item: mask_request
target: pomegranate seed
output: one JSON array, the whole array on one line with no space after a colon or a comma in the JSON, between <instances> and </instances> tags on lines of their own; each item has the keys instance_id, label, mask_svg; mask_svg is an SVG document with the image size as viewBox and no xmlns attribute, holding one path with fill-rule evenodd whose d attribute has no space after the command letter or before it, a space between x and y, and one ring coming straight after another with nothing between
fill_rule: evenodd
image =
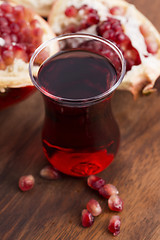
<instances>
[{"instance_id":1,"label":"pomegranate seed","mask_svg":"<svg viewBox=\"0 0 160 240\"><path fill-rule=\"evenodd\" d=\"M149 29L147 25L140 25L140 28L139 26L140 31L144 37L146 37L150 35L150 33Z\"/></svg>"},{"instance_id":2,"label":"pomegranate seed","mask_svg":"<svg viewBox=\"0 0 160 240\"><path fill-rule=\"evenodd\" d=\"M91 25L98 24L99 22L99 16L98 15L94 13L91 13L88 15L87 22L90 26Z\"/></svg>"},{"instance_id":3,"label":"pomegranate seed","mask_svg":"<svg viewBox=\"0 0 160 240\"><path fill-rule=\"evenodd\" d=\"M5 70L6 68L6 66L1 56L0 57L0 70Z\"/></svg>"},{"instance_id":4,"label":"pomegranate seed","mask_svg":"<svg viewBox=\"0 0 160 240\"><path fill-rule=\"evenodd\" d=\"M89 227L93 224L94 220L94 218L92 214L86 209L85 208L82 212L82 219L81 217L82 222L82 226L85 227Z\"/></svg>"},{"instance_id":5,"label":"pomegranate seed","mask_svg":"<svg viewBox=\"0 0 160 240\"><path fill-rule=\"evenodd\" d=\"M12 64L14 60L14 56L13 51L6 50L2 52L2 56L3 60L4 61L6 65L8 65Z\"/></svg>"},{"instance_id":6,"label":"pomegranate seed","mask_svg":"<svg viewBox=\"0 0 160 240\"><path fill-rule=\"evenodd\" d=\"M99 202L94 199L91 199L87 204L87 209L93 216L97 216L101 214L102 210L101 206L100 206Z\"/></svg>"},{"instance_id":7,"label":"pomegranate seed","mask_svg":"<svg viewBox=\"0 0 160 240\"><path fill-rule=\"evenodd\" d=\"M11 42L15 42L14 43L18 42L18 38L16 34L12 34L10 35L11 41Z\"/></svg>"},{"instance_id":8,"label":"pomegranate seed","mask_svg":"<svg viewBox=\"0 0 160 240\"><path fill-rule=\"evenodd\" d=\"M21 29L24 28L28 27L27 26L27 22L23 19L20 19L18 22L19 25Z\"/></svg>"},{"instance_id":9,"label":"pomegranate seed","mask_svg":"<svg viewBox=\"0 0 160 240\"><path fill-rule=\"evenodd\" d=\"M147 47L147 51L152 54L156 54L158 52L158 48L159 48L158 44L154 36L153 35L149 35L151 36L147 36L145 39L145 42Z\"/></svg>"},{"instance_id":10,"label":"pomegranate seed","mask_svg":"<svg viewBox=\"0 0 160 240\"><path fill-rule=\"evenodd\" d=\"M11 32L16 33L18 33L20 30L20 28L18 24L13 22L13 23L10 24L10 26Z\"/></svg>"},{"instance_id":11,"label":"pomegranate seed","mask_svg":"<svg viewBox=\"0 0 160 240\"><path fill-rule=\"evenodd\" d=\"M78 29L77 25L76 25L73 23L70 24L65 28L63 33L75 33Z\"/></svg>"},{"instance_id":12,"label":"pomegranate seed","mask_svg":"<svg viewBox=\"0 0 160 240\"><path fill-rule=\"evenodd\" d=\"M0 17L0 28L5 27L4 28L8 26L8 22L5 17ZM0 29L0 30L1 30L2 29Z\"/></svg>"},{"instance_id":13,"label":"pomegranate seed","mask_svg":"<svg viewBox=\"0 0 160 240\"><path fill-rule=\"evenodd\" d=\"M94 175L90 175L92 176L89 176L87 180L88 186L95 190L99 190L99 187L100 189L103 185L104 187L105 181L106 180L102 180L104 179L98 177Z\"/></svg>"},{"instance_id":14,"label":"pomegranate seed","mask_svg":"<svg viewBox=\"0 0 160 240\"><path fill-rule=\"evenodd\" d=\"M116 37L115 39L115 34L114 30L110 29L109 30L104 32L102 36L106 39L108 39L114 41L115 41Z\"/></svg>"},{"instance_id":15,"label":"pomegranate seed","mask_svg":"<svg viewBox=\"0 0 160 240\"><path fill-rule=\"evenodd\" d=\"M14 17L13 13L7 13L6 12L5 17L9 23L15 22L16 20L15 15Z\"/></svg>"},{"instance_id":16,"label":"pomegranate seed","mask_svg":"<svg viewBox=\"0 0 160 240\"><path fill-rule=\"evenodd\" d=\"M73 5L69 7L65 10L65 15L68 17L76 17L78 12L78 11Z\"/></svg>"},{"instance_id":17,"label":"pomegranate seed","mask_svg":"<svg viewBox=\"0 0 160 240\"><path fill-rule=\"evenodd\" d=\"M125 13L125 9L122 7L114 6L116 7L112 7L109 12L113 15L118 15L123 16Z\"/></svg>"},{"instance_id":18,"label":"pomegranate seed","mask_svg":"<svg viewBox=\"0 0 160 240\"><path fill-rule=\"evenodd\" d=\"M116 195L111 195L108 200L108 206L110 209L110 210L119 212L123 210L123 202L121 198L117 195L115 194Z\"/></svg>"},{"instance_id":19,"label":"pomegranate seed","mask_svg":"<svg viewBox=\"0 0 160 240\"><path fill-rule=\"evenodd\" d=\"M117 189L114 185L110 184L106 184L99 189L99 194L103 196L103 197L108 199L111 195L114 195L119 193Z\"/></svg>"},{"instance_id":20,"label":"pomegranate seed","mask_svg":"<svg viewBox=\"0 0 160 240\"><path fill-rule=\"evenodd\" d=\"M30 21L30 26L34 28L40 27L40 24L38 20L36 19L34 19Z\"/></svg>"},{"instance_id":21,"label":"pomegranate seed","mask_svg":"<svg viewBox=\"0 0 160 240\"><path fill-rule=\"evenodd\" d=\"M31 175L26 175L28 176L24 176L20 177L19 182L19 188L23 191L27 191L33 188L35 181L34 177Z\"/></svg>"},{"instance_id":22,"label":"pomegranate seed","mask_svg":"<svg viewBox=\"0 0 160 240\"><path fill-rule=\"evenodd\" d=\"M61 173L56 169L52 166L48 165L46 166L42 169L41 168L40 175L40 176L46 179L53 180L61 178Z\"/></svg>"},{"instance_id":23,"label":"pomegranate seed","mask_svg":"<svg viewBox=\"0 0 160 240\"><path fill-rule=\"evenodd\" d=\"M4 33L1 35L5 42L5 45L10 45L11 43L11 38L9 34L8 33Z\"/></svg>"},{"instance_id":24,"label":"pomegranate seed","mask_svg":"<svg viewBox=\"0 0 160 240\"><path fill-rule=\"evenodd\" d=\"M17 20L18 19L23 19L24 17L24 7L20 5L16 5L18 6L14 6L13 9L13 13Z\"/></svg>"},{"instance_id":25,"label":"pomegranate seed","mask_svg":"<svg viewBox=\"0 0 160 240\"><path fill-rule=\"evenodd\" d=\"M97 10L94 9L89 7L88 5L84 4L85 5L81 6L79 10L84 10L84 14L87 15L91 13L97 14Z\"/></svg>"},{"instance_id":26,"label":"pomegranate seed","mask_svg":"<svg viewBox=\"0 0 160 240\"><path fill-rule=\"evenodd\" d=\"M120 226L121 224L120 217L116 215L115 216L111 216L113 217L111 218L109 223L108 230L112 233L113 233L114 236L117 236L120 232Z\"/></svg>"},{"instance_id":27,"label":"pomegranate seed","mask_svg":"<svg viewBox=\"0 0 160 240\"><path fill-rule=\"evenodd\" d=\"M80 22L80 24L78 28L78 31L80 31L88 28L89 26L86 20L87 19L82 19Z\"/></svg>"},{"instance_id":28,"label":"pomegranate seed","mask_svg":"<svg viewBox=\"0 0 160 240\"><path fill-rule=\"evenodd\" d=\"M22 45L18 44L17 44L13 46L13 50L15 55L15 58L19 58L25 60L23 61L28 62L28 60L29 60L24 48L23 47Z\"/></svg>"},{"instance_id":29,"label":"pomegranate seed","mask_svg":"<svg viewBox=\"0 0 160 240\"><path fill-rule=\"evenodd\" d=\"M12 6L10 4L6 3L2 3L0 7L3 12L6 13L11 13L12 11Z\"/></svg>"},{"instance_id":30,"label":"pomegranate seed","mask_svg":"<svg viewBox=\"0 0 160 240\"><path fill-rule=\"evenodd\" d=\"M104 21L100 23L97 27L97 31L98 35L102 36L104 32L109 30L110 28L111 30L111 23L108 21Z\"/></svg>"},{"instance_id":31,"label":"pomegranate seed","mask_svg":"<svg viewBox=\"0 0 160 240\"><path fill-rule=\"evenodd\" d=\"M40 38L38 37L42 37L43 33L44 33L42 29L38 27L34 28L32 32L33 34L33 36Z\"/></svg>"},{"instance_id":32,"label":"pomegranate seed","mask_svg":"<svg viewBox=\"0 0 160 240\"><path fill-rule=\"evenodd\" d=\"M158 51L159 46L158 45L156 38L153 36L151 31L150 30L147 25L141 25L140 28L140 30L142 34L144 37L147 48L147 51L152 54L156 54Z\"/></svg>"}]
</instances>

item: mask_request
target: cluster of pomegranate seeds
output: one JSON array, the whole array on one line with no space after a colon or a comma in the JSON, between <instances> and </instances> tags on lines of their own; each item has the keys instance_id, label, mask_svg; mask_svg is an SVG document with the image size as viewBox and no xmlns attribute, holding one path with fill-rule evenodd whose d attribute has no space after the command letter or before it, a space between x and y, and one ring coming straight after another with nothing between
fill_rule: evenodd
<instances>
[{"instance_id":1,"label":"cluster of pomegranate seeds","mask_svg":"<svg viewBox=\"0 0 160 240\"><path fill-rule=\"evenodd\" d=\"M99 202L94 199L91 199L87 204L87 210L94 216L99 216L101 214L102 210L101 206L100 206Z\"/></svg>"},{"instance_id":2,"label":"cluster of pomegranate seeds","mask_svg":"<svg viewBox=\"0 0 160 240\"><path fill-rule=\"evenodd\" d=\"M55 180L61 178L61 173L56 169L52 166L50 165L45 166L42 170L41 168L40 175L40 176L46 179L51 180Z\"/></svg>"},{"instance_id":3,"label":"cluster of pomegranate seeds","mask_svg":"<svg viewBox=\"0 0 160 240\"><path fill-rule=\"evenodd\" d=\"M156 54L158 51L159 46L158 45L156 38L155 38L150 30L147 25L141 25L140 28L140 30L142 34L144 37L147 48L147 51L152 54Z\"/></svg>"},{"instance_id":4,"label":"cluster of pomegranate seeds","mask_svg":"<svg viewBox=\"0 0 160 240\"><path fill-rule=\"evenodd\" d=\"M93 189L98 191L100 195L107 199L108 199L108 206L110 210L120 212L123 210L123 206L124 204L121 198L118 196L119 192L117 188L114 185L110 184L106 184L104 179L98 177L94 175L92 175L88 177L87 182L88 186L92 188ZM109 223L108 230L115 236L119 234L120 232L120 223L121 225L120 217L115 215L111 218ZM87 209L89 213L91 213L92 216L97 216L101 214L102 210L100 205L96 200L92 199L87 203Z\"/></svg>"},{"instance_id":5,"label":"cluster of pomegranate seeds","mask_svg":"<svg viewBox=\"0 0 160 240\"><path fill-rule=\"evenodd\" d=\"M123 210L123 201L122 200L118 195L114 194L115 195L111 195L108 200L108 206L110 210L119 212Z\"/></svg>"},{"instance_id":6,"label":"cluster of pomegranate seeds","mask_svg":"<svg viewBox=\"0 0 160 240\"><path fill-rule=\"evenodd\" d=\"M86 5L82 5L80 8L76 8L76 7L72 5L68 7L67 7L65 11L65 15L70 18L73 17L73 18L77 17L77 18L81 19L79 24L77 25L73 23L72 23L68 26L65 28L64 33L72 33L86 29L91 26L99 23L99 19L100 20L98 15L97 10L93 9Z\"/></svg>"},{"instance_id":7,"label":"cluster of pomegranate seeds","mask_svg":"<svg viewBox=\"0 0 160 240\"><path fill-rule=\"evenodd\" d=\"M34 184L35 184L35 180L33 176L31 175L28 175L20 177L19 182L19 187L21 190L22 191L27 191L33 188Z\"/></svg>"},{"instance_id":8,"label":"cluster of pomegranate seeds","mask_svg":"<svg viewBox=\"0 0 160 240\"><path fill-rule=\"evenodd\" d=\"M109 199L111 195L119 194L119 193L117 189L114 185L110 184L106 184L99 189L99 194L104 197L104 198Z\"/></svg>"},{"instance_id":9,"label":"cluster of pomegranate seeds","mask_svg":"<svg viewBox=\"0 0 160 240\"><path fill-rule=\"evenodd\" d=\"M104 21L99 24L98 25L96 30L98 35L115 43L121 50L123 54L126 61L126 65L127 71L131 69L133 65L138 65L142 62L141 61L138 51L133 47L131 42L129 38L124 32L123 28L120 21L117 19L110 17L108 17L106 21Z\"/></svg>"},{"instance_id":10,"label":"cluster of pomegranate seeds","mask_svg":"<svg viewBox=\"0 0 160 240\"><path fill-rule=\"evenodd\" d=\"M124 32L123 27L120 21L116 18L114 16L123 16L125 13L125 8L117 6L115 6L109 9L109 13L114 17L107 17L106 21L100 22L100 19L98 14L96 10L86 5L81 6L83 7L77 8L75 6L71 5L65 11L65 15L70 18L70 17L77 18L79 22L78 26L74 23L69 24L66 28L65 27L64 33L75 33L75 32L84 30L91 26L96 24L98 25L96 29L98 35L115 43L121 50L123 54L126 61L126 70L129 71L132 67L133 65L137 65L141 64L141 60L138 51L133 47L131 42L129 38ZM145 40L147 47L148 52L154 54L156 53L158 49L158 45L153 36L152 35L147 33L149 35L145 36ZM106 53L109 54L111 53Z\"/></svg>"},{"instance_id":11,"label":"cluster of pomegranate seeds","mask_svg":"<svg viewBox=\"0 0 160 240\"><path fill-rule=\"evenodd\" d=\"M99 202L94 199L91 199L87 204L86 208L88 209L83 209L82 212L82 217L81 219L83 228L84 227L88 227L92 226L92 225L94 222L94 217L99 216L101 214L102 210L101 206L100 206Z\"/></svg>"},{"instance_id":12,"label":"cluster of pomegranate seeds","mask_svg":"<svg viewBox=\"0 0 160 240\"><path fill-rule=\"evenodd\" d=\"M81 219L83 228L84 227L88 227L92 226L92 225L94 222L94 218L92 214L86 209L85 208L82 212L82 216Z\"/></svg>"},{"instance_id":13,"label":"cluster of pomegranate seeds","mask_svg":"<svg viewBox=\"0 0 160 240\"><path fill-rule=\"evenodd\" d=\"M98 189L105 185L105 180L94 175L90 175L87 180L87 182L88 186L95 190L100 190Z\"/></svg>"},{"instance_id":14,"label":"cluster of pomegranate seeds","mask_svg":"<svg viewBox=\"0 0 160 240\"><path fill-rule=\"evenodd\" d=\"M12 64L15 58L21 58L24 62L29 62L31 56L35 49L41 44L42 40L43 31L39 22L36 18L35 20L34 17L30 10L22 6L16 5L18 6L12 6L8 3L2 3L0 6L0 38L5 42L0 47L0 70L4 70L7 66Z\"/></svg>"},{"instance_id":15,"label":"cluster of pomegranate seeds","mask_svg":"<svg viewBox=\"0 0 160 240\"><path fill-rule=\"evenodd\" d=\"M112 233L113 233L114 236L117 236L120 232L120 226L121 224L120 217L116 215L115 216L111 216L113 217L111 218L109 223L108 230Z\"/></svg>"}]
</instances>

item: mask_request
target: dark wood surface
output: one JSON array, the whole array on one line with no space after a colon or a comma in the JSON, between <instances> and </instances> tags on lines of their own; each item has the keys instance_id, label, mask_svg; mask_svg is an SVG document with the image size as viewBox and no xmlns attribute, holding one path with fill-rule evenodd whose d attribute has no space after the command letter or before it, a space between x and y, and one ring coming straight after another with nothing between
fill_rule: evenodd
<instances>
[{"instance_id":1,"label":"dark wood surface","mask_svg":"<svg viewBox=\"0 0 160 240\"><path fill-rule=\"evenodd\" d=\"M48 181L40 178L39 171L47 162L44 156L41 145L41 127L43 120L43 103L40 95L38 92L23 102L0 112L0 240L7 240L100 240L113 239L112 235L108 233L107 228L109 220L114 213L109 211L107 207L107 201L98 196L95 192L88 188L86 182L86 178L76 178L65 176L61 179L56 181ZM113 163L104 171L97 175L104 178L107 182L112 183L118 187L121 196L124 201L124 210L119 214L122 220L121 233L115 239L124 240L160 240L160 192L159 188L160 184L160 93L158 92L147 97L140 98L136 101L133 100L132 95L128 92L121 92L117 91L113 99L113 109L121 131L121 143L119 151ZM92 228L83 229L81 225L81 212L90 198L96 198L102 206L103 214L96 218ZM159 0L136 0L130 2L135 4L155 25L160 31L160 16L159 14L160 4ZM24 193L18 190L18 183L19 177L26 174L33 174L36 180L35 186L31 191Z\"/></svg>"}]
</instances>

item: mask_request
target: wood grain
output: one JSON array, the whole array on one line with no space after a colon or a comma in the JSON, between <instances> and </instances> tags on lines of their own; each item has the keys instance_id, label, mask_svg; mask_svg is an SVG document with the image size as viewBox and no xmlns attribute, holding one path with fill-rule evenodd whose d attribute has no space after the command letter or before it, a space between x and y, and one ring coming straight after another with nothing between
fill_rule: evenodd
<instances>
[{"instance_id":1,"label":"wood grain","mask_svg":"<svg viewBox=\"0 0 160 240\"><path fill-rule=\"evenodd\" d=\"M61 179L56 181L48 181L39 177L39 171L47 162L42 151L41 140L41 127L43 120L43 103L40 95L38 92L23 102L0 112L0 128L1 132L0 143L0 239L6 240L107 240L113 239L112 235L108 233L107 226L110 218L114 213L109 211L107 207L107 201L103 199L95 192L87 187L86 178L76 178L65 176ZM120 191L120 195L124 201L124 210L120 214L122 222L121 233L115 239L124 240L160 240L160 170L160 91L147 97L140 98L135 102L130 93L117 91L113 99L113 110L120 127L121 133L121 143L119 151L114 161L106 170L98 175L102 177L108 182L116 185ZM80 219L82 210L91 198L97 199L103 207L103 214L96 218L93 226L86 229L82 228ZM160 20L159 9L160 5L159 0L140 0L131 1L158 27ZM25 174L34 174L36 181L36 185L31 191L24 193L20 192L17 186L19 177ZM159 81L156 85L160 88Z\"/></svg>"}]
</instances>

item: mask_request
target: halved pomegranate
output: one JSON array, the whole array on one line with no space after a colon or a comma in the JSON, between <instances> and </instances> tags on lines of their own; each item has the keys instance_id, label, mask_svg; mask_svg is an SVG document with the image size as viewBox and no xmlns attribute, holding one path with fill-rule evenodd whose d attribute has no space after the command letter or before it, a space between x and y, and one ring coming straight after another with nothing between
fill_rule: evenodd
<instances>
[{"instance_id":1,"label":"halved pomegranate","mask_svg":"<svg viewBox=\"0 0 160 240\"><path fill-rule=\"evenodd\" d=\"M45 20L44 20L29 9L24 7L20 5L15 5L0 1L0 110L8 106L18 102L24 99L34 92L35 88L33 86L29 77L28 68L28 64L32 54L39 45L46 40L54 36L54 35Z\"/></svg>"},{"instance_id":2,"label":"halved pomegranate","mask_svg":"<svg viewBox=\"0 0 160 240\"><path fill-rule=\"evenodd\" d=\"M100 0L82 0L77 2L76 0L69 1L59 0L54 3L49 18L49 23L56 34L82 32L97 35L113 42L121 49L127 64L127 71L124 79L118 89L122 89L131 91L135 97L142 93L147 94L153 91L154 84L160 73L160 36L158 32L149 20L145 17L135 8L133 4L130 4L125 1L109 0L102 1ZM111 55L113 53L107 52L105 56ZM96 47L92 45L93 49Z\"/></svg>"}]
</instances>

